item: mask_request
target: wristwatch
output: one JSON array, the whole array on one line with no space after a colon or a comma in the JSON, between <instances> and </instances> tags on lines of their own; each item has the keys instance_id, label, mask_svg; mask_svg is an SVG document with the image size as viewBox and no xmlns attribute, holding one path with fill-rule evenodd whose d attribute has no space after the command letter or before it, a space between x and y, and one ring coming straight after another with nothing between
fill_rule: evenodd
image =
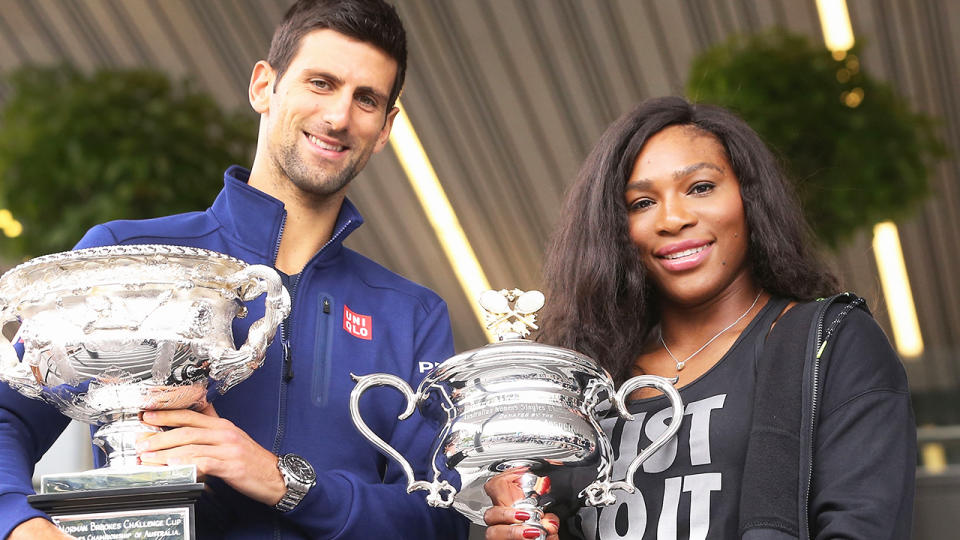
<instances>
[{"instance_id":1,"label":"wristwatch","mask_svg":"<svg viewBox=\"0 0 960 540\"><path fill-rule=\"evenodd\" d=\"M290 453L280 457L278 461L278 468L283 475L287 490L281 499L274 508L282 512L287 512L295 508L307 493L316 483L316 475L314 469L307 460L298 455Z\"/></svg>"}]
</instances>

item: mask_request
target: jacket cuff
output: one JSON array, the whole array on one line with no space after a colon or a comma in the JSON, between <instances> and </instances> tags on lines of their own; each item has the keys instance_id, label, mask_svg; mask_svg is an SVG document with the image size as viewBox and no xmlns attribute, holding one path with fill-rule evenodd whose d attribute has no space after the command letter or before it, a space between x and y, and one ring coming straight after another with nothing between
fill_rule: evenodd
<instances>
[{"instance_id":1,"label":"jacket cuff","mask_svg":"<svg viewBox=\"0 0 960 540\"><path fill-rule=\"evenodd\" d=\"M11 534L12 530L25 521L37 517L49 519L47 515L31 506L26 499L26 495L19 493L7 493L0 496L0 538L6 538Z\"/></svg>"}]
</instances>

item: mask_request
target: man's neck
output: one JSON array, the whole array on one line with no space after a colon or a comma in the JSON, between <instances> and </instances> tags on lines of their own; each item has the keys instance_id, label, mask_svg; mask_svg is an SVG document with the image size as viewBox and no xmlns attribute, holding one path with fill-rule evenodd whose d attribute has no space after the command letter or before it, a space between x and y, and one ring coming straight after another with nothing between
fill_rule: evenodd
<instances>
[{"instance_id":1,"label":"man's neck","mask_svg":"<svg viewBox=\"0 0 960 540\"><path fill-rule=\"evenodd\" d=\"M286 212L286 218L275 265L278 270L290 275L299 273L309 261L330 239L345 196L345 189L328 196L318 196L303 192L286 178L272 178L263 174L258 174L255 164L250 176L249 185L283 202Z\"/></svg>"}]
</instances>

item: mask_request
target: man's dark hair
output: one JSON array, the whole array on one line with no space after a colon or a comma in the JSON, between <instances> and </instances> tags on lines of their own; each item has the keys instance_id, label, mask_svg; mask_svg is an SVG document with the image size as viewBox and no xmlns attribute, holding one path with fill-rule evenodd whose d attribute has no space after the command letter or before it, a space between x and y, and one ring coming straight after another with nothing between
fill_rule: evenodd
<instances>
[{"instance_id":1,"label":"man's dark hair","mask_svg":"<svg viewBox=\"0 0 960 540\"><path fill-rule=\"evenodd\" d=\"M651 137L669 126L688 126L715 138L722 145L739 184L749 236L747 262L760 287L772 294L798 300L807 300L837 292L838 282L815 253L812 234L790 184L770 150L744 121L721 107L690 103L678 96L647 100L612 124L588 156L570 190L554 236L545 256L544 273L547 295L540 341L575 349L593 357L620 382L627 378L650 330L659 322L656 293L628 232L628 213L623 192L640 151Z\"/></svg>"},{"instance_id":2,"label":"man's dark hair","mask_svg":"<svg viewBox=\"0 0 960 540\"><path fill-rule=\"evenodd\" d=\"M287 12L273 35L267 61L277 73L277 82L283 76L293 58L299 50L303 36L315 30L330 29L360 41L374 45L395 60L397 64L397 73L389 96L387 110L393 107L403 87L407 60L406 37L403 25L394 7L382 0L298 0Z\"/></svg>"}]
</instances>

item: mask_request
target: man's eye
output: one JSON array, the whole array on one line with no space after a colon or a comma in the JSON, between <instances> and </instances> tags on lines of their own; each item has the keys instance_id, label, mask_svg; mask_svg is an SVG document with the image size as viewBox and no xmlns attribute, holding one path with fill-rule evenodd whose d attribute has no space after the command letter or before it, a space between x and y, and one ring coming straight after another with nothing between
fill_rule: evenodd
<instances>
[{"instance_id":1,"label":"man's eye","mask_svg":"<svg viewBox=\"0 0 960 540\"><path fill-rule=\"evenodd\" d=\"M329 84L327 81L323 80L312 80L311 83L312 84L316 87L320 89L327 89L329 88Z\"/></svg>"},{"instance_id":2,"label":"man's eye","mask_svg":"<svg viewBox=\"0 0 960 540\"><path fill-rule=\"evenodd\" d=\"M377 101L370 96L362 95L357 98L360 103L366 107L371 108L377 108Z\"/></svg>"}]
</instances>

